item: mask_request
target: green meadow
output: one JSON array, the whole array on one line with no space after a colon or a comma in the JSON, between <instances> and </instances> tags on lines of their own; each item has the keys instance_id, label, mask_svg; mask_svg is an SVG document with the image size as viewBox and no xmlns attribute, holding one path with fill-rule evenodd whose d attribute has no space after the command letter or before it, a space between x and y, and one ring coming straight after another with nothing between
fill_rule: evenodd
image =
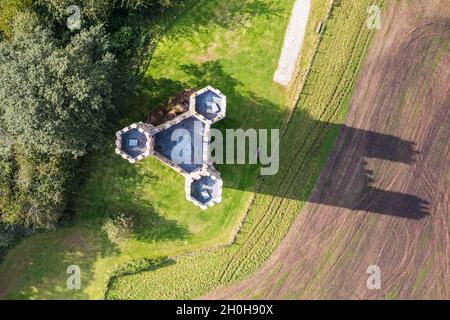
<instances>
[{"instance_id":1,"label":"green meadow","mask_svg":"<svg viewBox=\"0 0 450 320\"><path fill-rule=\"evenodd\" d=\"M152 28L161 32L148 64L140 66L144 71L136 94L124 108L119 129L133 122L145 120L148 111L184 88L212 85L227 95L227 117L215 126L222 130L229 128L283 129L280 147L280 169L278 175L261 178L257 165L221 165L217 167L224 181L223 202L203 212L185 199L183 177L151 157L133 166L114 154L114 136L104 151L93 156L88 163L88 174L74 207L76 214L73 221L53 232L31 236L10 251L0 266L0 297L22 299L170 299L196 298L219 286L241 280L257 270L277 247L305 202L333 145L347 109L356 76L373 33L365 27L366 9L373 1L365 0L335 1L332 9L328 0L314 1L296 78L291 88L285 89L272 82L294 0L202 0L189 2L180 15L167 16L162 27L156 21ZM119 245L112 245L100 230L105 217L116 211L124 211L136 217L136 231L131 239ZM79 265L82 277L82 290L66 289L66 268L71 265ZM112 269L137 261L138 268L110 277ZM313 32L319 19L325 23L320 37ZM144 259L160 258L156 266Z\"/></svg>"},{"instance_id":2,"label":"green meadow","mask_svg":"<svg viewBox=\"0 0 450 320\"><path fill-rule=\"evenodd\" d=\"M183 177L153 158L148 158L134 166L114 154L114 135L110 144L103 152L94 155L88 164L88 175L76 201L74 221L56 231L35 235L24 240L10 252L0 266L0 297L23 299L59 299L102 298L107 285L110 269L132 259L172 256L201 249L211 248L227 244L232 240L246 213L256 189L259 167L255 165L218 165L224 181L223 202L203 212L185 199ZM289 91L273 83L272 78L277 65L287 24L294 1L261 0L205 1L189 1L180 15L167 16L162 27L156 21L153 28L161 33L149 64L141 66L145 71L139 85L139 89L124 110L119 129L133 122L145 120L148 111L184 88L200 88L208 84L218 88L228 97L227 117L215 126L220 129L231 128L280 128L288 115L290 107ZM100 230L105 217L117 211L124 211L136 217L136 230L133 238L119 245L112 245ZM71 265L80 265L82 277L82 290L70 290L66 288L66 268Z\"/></svg>"}]
</instances>

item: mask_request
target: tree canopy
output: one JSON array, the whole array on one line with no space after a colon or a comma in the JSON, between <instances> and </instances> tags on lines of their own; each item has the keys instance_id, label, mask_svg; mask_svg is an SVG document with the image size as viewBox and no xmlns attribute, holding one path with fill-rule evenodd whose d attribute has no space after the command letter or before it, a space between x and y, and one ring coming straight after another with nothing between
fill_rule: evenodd
<instances>
[{"instance_id":1,"label":"tree canopy","mask_svg":"<svg viewBox=\"0 0 450 320\"><path fill-rule=\"evenodd\" d=\"M72 212L70 205L76 196L83 179L84 160L91 151L105 149L118 113L114 105L120 105L133 92L135 63L140 63L139 54L141 48L145 50L148 39L148 23L156 13L177 0L79 0L75 3L71 0L0 0L0 258L7 248L25 233L55 228L58 222L69 220ZM74 4L80 7L81 19L81 29L68 30L67 20L72 14L66 10Z\"/></svg>"},{"instance_id":2,"label":"tree canopy","mask_svg":"<svg viewBox=\"0 0 450 320\"><path fill-rule=\"evenodd\" d=\"M69 153L75 156L80 156L99 148L103 142L106 120L113 107L111 100L113 71L115 60L113 55L108 52L108 44L103 26L96 26L82 31L71 39L68 45L60 47L49 30L38 25L30 32L24 30L30 27L18 28L11 40L0 44L0 106L0 126L10 135L17 138L27 150L33 148L40 152L48 154L60 154Z\"/></svg>"}]
</instances>

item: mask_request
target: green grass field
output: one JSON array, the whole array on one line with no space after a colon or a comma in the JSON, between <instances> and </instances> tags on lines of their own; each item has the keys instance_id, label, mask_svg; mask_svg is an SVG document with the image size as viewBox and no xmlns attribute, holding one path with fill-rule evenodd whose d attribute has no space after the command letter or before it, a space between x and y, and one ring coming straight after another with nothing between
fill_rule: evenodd
<instances>
[{"instance_id":1,"label":"green grass field","mask_svg":"<svg viewBox=\"0 0 450 320\"><path fill-rule=\"evenodd\" d=\"M315 58L296 108L289 123L281 142L280 151L281 164L280 171L277 175L265 178L234 243L229 246L203 252L169 258L164 266L155 270L136 273L115 278L110 283L106 298L115 299L187 299L197 297L219 286L243 279L251 274L267 259L283 238L309 195L322 166L333 145L338 132L346 113L355 79L373 32L365 27L366 9L373 1L350 0L348 1L336 1L325 27L323 38L315 54ZM264 101L266 106L270 105L270 101Z\"/></svg>"},{"instance_id":2,"label":"green grass field","mask_svg":"<svg viewBox=\"0 0 450 320\"><path fill-rule=\"evenodd\" d=\"M259 171L257 166L218 166L224 180L223 203L204 212L185 200L183 177L151 158L133 166L114 154L112 137L111 144L105 152L95 155L89 164L89 173L76 207L77 216L71 224L56 231L27 238L10 252L0 266L0 297L16 299L57 299L102 298L107 284L109 272L113 267L133 259L171 256L206 248L213 248L230 242L246 213L254 192ZM135 121L144 120L148 111L184 87L201 87L210 83L228 96L227 118L216 126L220 128L279 128L287 116L291 107L290 92L271 82L294 0L204 1L195 1L180 17L168 22L169 27L160 39L136 96L129 105L121 122L123 126ZM110 213L124 210L136 216L138 222L135 237L119 246L112 245L100 230L103 219ZM82 290L66 290L66 268L70 265L79 265L82 273ZM311 31L306 40L306 51L300 63L304 75L317 36ZM308 30L313 30L318 19L324 16L327 0L316 1ZM213 254L215 258L206 260L202 268L226 264L228 257ZM190 297L203 292L216 282L213 277L207 287L200 282L192 288L192 294L181 294ZM244 231L256 216L251 214L244 226ZM113 287L119 287L129 281L121 278ZM110 297L117 297L116 290L109 290ZM137 292L128 292L126 297L137 296ZM252 212L259 208L259 196Z\"/></svg>"},{"instance_id":3,"label":"green grass field","mask_svg":"<svg viewBox=\"0 0 450 320\"><path fill-rule=\"evenodd\" d=\"M271 83L294 0L202 1L198 2L170 24L159 42L141 84L139 92L126 111L122 126L144 119L148 110L184 87L200 87L210 83L228 96L227 118L216 126L220 128L279 128L286 120L292 106L292 101L306 76L310 60L314 54L314 61L296 108L282 138L280 156L280 171L276 176L264 178L248 213L258 179L258 166L219 166L225 185L222 204L203 212L184 199L183 177L151 158L132 166L113 153L113 144L102 154L96 155L90 164L89 177L77 203L78 215L72 225L50 233L33 236L25 240L11 251L0 266L0 298L51 299L104 298L115 299L195 298L218 286L242 279L257 269L270 255L282 239L307 198L325 160L331 149L347 108L356 74L369 42L372 33L364 27L367 6L373 1L363 0L336 1L317 51L313 51L318 38L313 31L318 20L323 20L327 10L327 0L315 1L296 82L289 91ZM116 210L126 210L135 215L139 222L134 238L119 246L113 246L99 230L106 214ZM133 259L160 257L168 257L159 268L114 278L108 284L110 269ZM71 264L79 265L82 273L82 290L66 290L66 268ZM233 244L227 245L247 212L246 218Z\"/></svg>"}]
</instances>

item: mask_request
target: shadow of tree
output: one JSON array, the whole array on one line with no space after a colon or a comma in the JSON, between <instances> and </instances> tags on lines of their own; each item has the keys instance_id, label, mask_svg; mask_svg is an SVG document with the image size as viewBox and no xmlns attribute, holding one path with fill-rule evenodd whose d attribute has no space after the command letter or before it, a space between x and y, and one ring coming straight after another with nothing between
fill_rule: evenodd
<instances>
[{"instance_id":1,"label":"shadow of tree","mask_svg":"<svg viewBox=\"0 0 450 320\"><path fill-rule=\"evenodd\" d=\"M2 271L8 275L17 272L22 272L37 281L32 281L18 277L13 281L7 280L7 287L0 286L0 297L15 299L86 299L90 296L83 290L72 290L67 288L66 283L69 276L66 271L67 267L74 265L80 267L82 288L89 286L96 277L98 266L96 262L103 258L110 258L119 254L121 249L115 244L108 240L107 236L100 229L105 218L111 214L122 212L134 216L136 220L135 229L133 237L144 242L150 242L183 239L190 234L188 230L181 226L177 222L166 218L151 205L149 200L142 196L142 187L157 181L158 177L148 172L143 175L138 166L133 166L119 157L114 156L106 157L102 156L93 169L96 179L101 178L96 184L87 184L80 210L83 214L77 224L64 226L53 232L35 235L32 240L27 238L16 248L23 259L10 266L4 265ZM0 273L0 282L5 280L4 275ZM20 290L11 290L11 287L20 287Z\"/></svg>"},{"instance_id":2,"label":"shadow of tree","mask_svg":"<svg viewBox=\"0 0 450 320\"><path fill-rule=\"evenodd\" d=\"M209 28L216 26L228 30L232 30L241 26L254 16L262 16L266 17L283 15L282 10L278 6L278 2L275 0L271 3L259 0L236 2L238 3L228 3L227 1L213 0L204 1L188 0L179 0L163 11L155 13L148 10L142 10L142 12L136 12L132 15L126 18L127 25L131 25L136 36L134 40L133 47L134 54L130 54L130 62L126 64L126 68L130 68L134 70L134 75L130 80L135 84L144 79L157 44L163 35L168 35L177 39L183 39L203 30ZM177 25L177 32L171 35L167 31ZM189 13L193 10L202 14L190 17ZM226 11L221 6L227 6ZM122 116L127 115L126 111Z\"/></svg>"}]
</instances>

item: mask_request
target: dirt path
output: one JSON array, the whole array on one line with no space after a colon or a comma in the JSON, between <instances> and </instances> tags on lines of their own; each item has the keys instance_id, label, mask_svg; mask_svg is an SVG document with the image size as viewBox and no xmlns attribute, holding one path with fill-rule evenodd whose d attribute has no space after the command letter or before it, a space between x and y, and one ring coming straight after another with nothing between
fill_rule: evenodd
<instances>
[{"instance_id":1,"label":"dirt path","mask_svg":"<svg viewBox=\"0 0 450 320\"><path fill-rule=\"evenodd\" d=\"M344 299L415 298L450 298L449 174L450 98L450 5L444 1L390 1L382 18L382 29L377 33L359 77L346 122L340 133L333 152L328 160L310 199L293 225L288 235L269 261L249 280L209 293L206 298L276 298L299 299L329 298ZM381 290L369 290L366 285L367 269L371 265L378 265L381 271ZM354 134L356 129L366 134Z\"/></svg>"},{"instance_id":2,"label":"dirt path","mask_svg":"<svg viewBox=\"0 0 450 320\"><path fill-rule=\"evenodd\" d=\"M301 51L309 16L311 5L311 0L296 0L286 33L282 50L278 66L274 76L274 81L284 86L287 86L291 80L294 74Z\"/></svg>"}]
</instances>

